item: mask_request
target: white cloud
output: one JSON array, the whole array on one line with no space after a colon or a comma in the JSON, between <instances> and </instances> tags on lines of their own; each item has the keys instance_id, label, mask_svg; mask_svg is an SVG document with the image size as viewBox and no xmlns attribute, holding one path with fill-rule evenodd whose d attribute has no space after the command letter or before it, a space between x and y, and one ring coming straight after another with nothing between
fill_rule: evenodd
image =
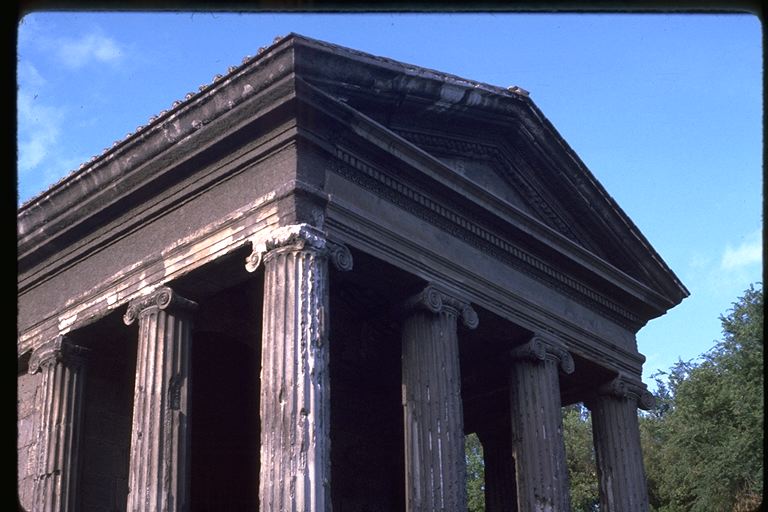
<instances>
[{"instance_id":1,"label":"white cloud","mask_svg":"<svg viewBox=\"0 0 768 512\"><path fill-rule=\"evenodd\" d=\"M70 148L64 147L65 127L72 121L67 119L72 109L64 104L54 103L53 89L60 87L62 75L52 76L38 70L38 63L47 64L49 73L52 68L50 58L54 59L56 65L74 71L92 64L119 64L126 56L121 45L98 28L74 37L62 37L55 35L55 31L41 26L34 17L25 17L19 27L19 49L17 71L17 147L18 151L17 172L19 176L24 175L25 186L19 185L21 195L28 195L29 190L36 191L55 181L84 160L75 161Z\"/></svg>"},{"instance_id":2,"label":"white cloud","mask_svg":"<svg viewBox=\"0 0 768 512\"><path fill-rule=\"evenodd\" d=\"M762 232L759 230L745 237L746 239L738 246L734 248L730 245L727 246L721 260L721 269L726 270L734 270L754 264L762 262L763 248Z\"/></svg>"},{"instance_id":3,"label":"white cloud","mask_svg":"<svg viewBox=\"0 0 768 512\"><path fill-rule=\"evenodd\" d=\"M64 115L63 109L42 104L32 93L21 89L18 94L18 166L19 172L28 172L42 163L55 149L59 141Z\"/></svg>"},{"instance_id":4,"label":"white cloud","mask_svg":"<svg viewBox=\"0 0 768 512\"><path fill-rule=\"evenodd\" d=\"M117 42L111 38L98 33L92 33L76 39L61 39L56 46L56 53L60 59L63 65L71 69L79 69L92 62L111 63L117 63L123 56L123 52Z\"/></svg>"},{"instance_id":5,"label":"white cloud","mask_svg":"<svg viewBox=\"0 0 768 512\"><path fill-rule=\"evenodd\" d=\"M18 66L17 75L17 81L21 89L35 89L42 88L47 82L34 65L27 61L21 61Z\"/></svg>"}]
</instances>

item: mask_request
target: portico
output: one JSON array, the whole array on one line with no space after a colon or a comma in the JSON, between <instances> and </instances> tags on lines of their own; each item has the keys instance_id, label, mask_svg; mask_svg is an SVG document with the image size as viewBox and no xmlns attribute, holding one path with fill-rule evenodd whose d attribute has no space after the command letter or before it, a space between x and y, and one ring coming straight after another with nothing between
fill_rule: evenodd
<instances>
[{"instance_id":1,"label":"portico","mask_svg":"<svg viewBox=\"0 0 768 512\"><path fill-rule=\"evenodd\" d=\"M362 510L453 511L466 509L463 435L477 432L486 452L488 510L570 510L560 407L584 401L593 413L602 505L608 510L648 510L635 411L649 406L635 334L645 323L679 303L688 291L521 89L509 91L290 34L166 112L19 210L19 401L36 400L34 408L20 406L19 425L34 424L35 437L19 440L19 501L28 510Z\"/></svg>"}]
</instances>

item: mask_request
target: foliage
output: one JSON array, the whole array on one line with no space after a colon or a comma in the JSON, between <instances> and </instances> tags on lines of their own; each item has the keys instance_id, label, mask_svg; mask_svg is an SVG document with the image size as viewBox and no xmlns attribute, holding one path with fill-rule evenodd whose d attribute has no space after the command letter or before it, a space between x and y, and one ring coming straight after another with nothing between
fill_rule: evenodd
<instances>
[{"instance_id":1,"label":"foliage","mask_svg":"<svg viewBox=\"0 0 768 512\"><path fill-rule=\"evenodd\" d=\"M570 486L571 502L571 511L576 512L592 512L598 510L599 500L598 482L593 444L591 421L589 412L583 405L576 404L563 408L563 432Z\"/></svg>"},{"instance_id":2,"label":"foliage","mask_svg":"<svg viewBox=\"0 0 768 512\"><path fill-rule=\"evenodd\" d=\"M485 483L483 453L481 444L477 435L473 433L465 436L465 453L467 466L466 472L468 512L483 512L485 509L485 494L484 481Z\"/></svg>"},{"instance_id":3,"label":"foliage","mask_svg":"<svg viewBox=\"0 0 768 512\"><path fill-rule=\"evenodd\" d=\"M697 362L679 362L667 372L656 376L658 387L656 408L641 418L641 438L643 442L651 505L657 512L708 512L757 510L763 493L763 291L751 286L725 317L721 316L723 338Z\"/></svg>"},{"instance_id":4,"label":"foliage","mask_svg":"<svg viewBox=\"0 0 768 512\"><path fill-rule=\"evenodd\" d=\"M725 316L721 316L723 339L697 361L680 361L668 371L655 375L657 386L655 407L639 418L651 510L655 512L755 512L760 509L763 493L763 425L764 403L763 378L763 290L751 286ZM599 510L598 485L589 411L580 404L563 408L563 431L571 490L572 511L593 512ZM476 435L466 436L468 512L484 512L484 472L482 448Z\"/></svg>"},{"instance_id":5,"label":"foliage","mask_svg":"<svg viewBox=\"0 0 768 512\"><path fill-rule=\"evenodd\" d=\"M587 409L581 405L574 405L563 408L563 429L571 490L572 512L592 512L598 510L598 487L590 417ZM465 437L465 452L467 467L467 492L469 512L481 512L485 510L483 453L481 444L475 433Z\"/></svg>"}]
</instances>

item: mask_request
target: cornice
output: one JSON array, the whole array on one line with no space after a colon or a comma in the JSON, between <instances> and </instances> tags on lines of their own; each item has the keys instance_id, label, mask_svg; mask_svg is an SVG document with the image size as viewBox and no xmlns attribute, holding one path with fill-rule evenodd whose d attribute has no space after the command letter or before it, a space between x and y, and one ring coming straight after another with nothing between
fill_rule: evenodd
<instances>
[{"instance_id":1,"label":"cornice","mask_svg":"<svg viewBox=\"0 0 768 512\"><path fill-rule=\"evenodd\" d=\"M119 271L109 279L69 300L62 306L40 315L35 323L24 327L20 333L17 345L17 354L21 355L36 347L45 340L89 324L136 298L146 295L152 288L174 280L214 260L241 248L261 232L274 229L273 204L299 188L312 189L298 182L290 182L281 189L264 195L184 238L172 240L155 254Z\"/></svg>"},{"instance_id":2,"label":"cornice","mask_svg":"<svg viewBox=\"0 0 768 512\"><path fill-rule=\"evenodd\" d=\"M195 180L189 182L176 189L167 189L163 195L139 203L128 218L119 217L102 223L98 229L79 238L77 244L68 244L57 250L55 259L46 262L43 266L31 267L30 271L20 273L18 282L19 292L23 293L32 288L38 286L82 260L108 247L153 221L158 217L166 214L226 179L230 179L274 154L283 150L292 143L294 133L290 131L276 134L274 138L244 152L228 155L205 171L198 173ZM302 183L291 180L273 192L274 199L278 199L297 190L305 188Z\"/></svg>"},{"instance_id":3,"label":"cornice","mask_svg":"<svg viewBox=\"0 0 768 512\"><path fill-rule=\"evenodd\" d=\"M236 111L245 116L243 105L260 92L265 91L294 72L316 84L322 83L323 59L347 63L341 70L328 71L339 86L348 74L351 85L367 72L374 83L379 77L396 72L407 78L385 82L396 93L440 100L443 111L468 114L484 112L483 116L520 117L524 124L531 125L535 119L547 129L548 122L538 111L524 92L518 88L506 89L407 64L296 35L290 34L264 49L257 58L247 59L242 66L231 68L225 77L215 76L213 83L201 88L200 93L188 95L185 101L175 103L171 110L163 113L133 134L42 195L23 205L19 212L19 247L22 258L26 248L34 246L37 240L49 245L59 232L76 224L78 219L94 216L101 211L101 206L110 202L103 194L125 187L105 187L118 175L129 175L147 159L204 131L203 127L214 124L222 116ZM532 201L543 211L543 217L560 232L568 234L568 225L542 201L533 196ZM452 179L451 187L468 185L459 179ZM672 306L653 304L662 312ZM650 294L640 291L641 300L646 301Z\"/></svg>"},{"instance_id":4,"label":"cornice","mask_svg":"<svg viewBox=\"0 0 768 512\"><path fill-rule=\"evenodd\" d=\"M596 278L602 288L608 286L630 301L645 309L641 326L650 319L661 315L674 305L668 298L624 272L583 246L508 202L496 196L476 183L458 173L433 155L362 113L341 102L313 85L297 78L297 89L305 102L321 110L350 130L343 135L334 132L331 143L326 149L338 157L337 152L352 154L346 147L357 147L361 138L402 164L416 168L423 177L436 181L439 189L451 192L458 197L469 199L472 203L471 207L484 210L524 238L535 241L537 245L546 245L548 253L563 258ZM462 206L459 210L464 211L467 206ZM383 180L388 180L386 172Z\"/></svg>"},{"instance_id":5,"label":"cornice","mask_svg":"<svg viewBox=\"0 0 768 512\"><path fill-rule=\"evenodd\" d=\"M429 70L363 54L358 60L365 63L371 77L356 69L349 72L349 76L323 76L324 62L336 62L326 54L312 53L312 58L306 57L301 77L331 95L341 98L363 112L369 103L374 110L393 109L392 116L397 116L397 110L409 109L406 117L421 114L443 116L445 122L460 123L464 118L506 129L513 123L529 135L532 147L546 160L551 151L562 165L556 167L566 179L572 180L574 193L587 195L590 203L605 205L608 218L598 221L618 246L628 243L635 249L625 252L625 257L634 258L640 253L648 261L638 262L638 267L649 281L649 286L657 287L667 298L662 313L680 302L689 292L653 249L642 234L606 192L531 100L518 88L514 92ZM326 42L301 43L318 51L336 48ZM335 53L335 58L356 57L356 52L343 49ZM584 240L585 233L574 233L578 239ZM391 79L392 72L403 73L396 79ZM376 97L369 97L371 88L376 88ZM622 240L623 233L631 235L632 240Z\"/></svg>"},{"instance_id":6,"label":"cornice","mask_svg":"<svg viewBox=\"0 0 768 512\"><path fill-rule=\"evenodd\" d=\"M633 330L637 330L642 323L641 319L634 313L606 298L600 293L510 242L503 237L485 228L465 214L438 202L389 174L377 169L348 152L338 147L336 155L343 163L332 167L332 171L392 202L407 211L431 223L452 235L482 250L491 256L557 288L573 299L609 317Z\"/></svg>"},{"instance_id":7,"label":"cornice","mask_svg":"<svg viewBox=\"0 0 768 512\"><path fill-rule=\"evenodd\" d=\"M430 282L439 283L441 287L453 290L461 290L472 303L482 307L532 332L551 332L564 342L575 353L589 360L600 361L608 368L621 369L629 373L639 373L645 357L638 353L635 345L616 344L615 335L595 331L520 295L513 289L503 286L454 261L450 255L432 252L398 233L382 226L341 202L330 202L326 224L328 231L345 243L383 259Z\"/></svg>"},{"instance_id":8,"label":"cornice","mask_svg":"<svg viewBox=\"0 0 768 512\"><path fill-rule=\"evenodd\" d=\"M606 229L615 239L619 239L622 232L631 234L629 244L618 241L617 245L627 257L633 258L634 253L642 253L646 256L644 260L635 259L638 265L653 283L667 297L671 308L690 295L689 291L661 257L634 223L602 185L537 106L532 101L528 106L529 114L521 119L524 124L521 128L529 132L539 152L540 158L555 168L561 169L568 178L576 183L576 189L589 195L588 202L605 204L611 213L601 217ZM547 141L547 150L542 148L538 141Z\"/></svg>"},{"instance_id":9,"label":"cornice","mask_svg":"<svg viewBox=\"0 0 768 512\"><path fill-rule=\"evenodd\" d=\"M282 40L299 47L303 47L313 51L302 64L302 72L308 76L315 78L329 73L327 64L317 57L322 57L329 60L342 59L347 62L352 61L369 73L381 73L389 77L395 72L402 76L397 80L380 80L378 84L380 89L387 89L402 96L403 94L424 95L438 94L444 108L452 104L467 104L477 106L502 108L499 103L525 104L530 102L528 91L517 86L501 87L461 77L455 75L402 62L300 35L291 32ZM331 74L331 80L336 79L336 84L343 85L349 82Z\"/></svg>"},{"instance_id":10,"label":"cornice","mask_svg":"<svg viewBox=\"0 0 768 512\"><path fill-rule=\"evenodd\" d=\"M19 255L23 255L56 237L60 232L71 228L90 216L100 215L106 206L131 193L174 166L172 162L184 160L221 139L221 132L231 132L269 110L273 110L293 93L293 74L292 55L283 51L269 54L248 62L195 95L154 119L145 127L141 127L134 133L38 196L25 203L18 211L17 224ZM166 158L172 149L181 146L185 148L181 157ZM209 130L205 127L216 125L225 118L228 122L218 130ZM153 161L160 163L159 169L148 165ZM122 182L120 186L111 186L118 181Z\"/></svg>"}]
</instances>

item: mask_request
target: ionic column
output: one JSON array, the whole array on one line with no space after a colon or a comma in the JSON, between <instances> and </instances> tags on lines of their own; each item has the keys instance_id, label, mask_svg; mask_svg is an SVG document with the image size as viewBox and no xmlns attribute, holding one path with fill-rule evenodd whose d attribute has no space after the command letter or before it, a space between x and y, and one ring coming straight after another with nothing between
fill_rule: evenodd
<instances>
[{"instance_id":1,"label":"ionic column","mask_svg":"<svg viewBox=\"0 0 768 512\"><path fill-rule=\"evenodd\" d=\"M329 344L328 295L329 291L328 258L341 270L350 270L352 264L348 249L328 242L322 232L306 223L276 228L266 239L254 244L254 253L247 259L246 268L253 272L263 261L265 274L264 283L260 405L261 437L259 500L261 512L331 511Z\"/></svg>"},{"instance_id":2,"label":"ionic column","mask_svg":"<svg viewBox=\"0 0 768 512\"><path fill-rule=\"evenodd\" d=\"M124 317L127 326L139 319L139 328L130 455L128 511L180 511L188 509L190 472L189 455L189 400L191 348L192 312L196 307L195 303L181 297L168 287L161 287L149 295L132 301Z\"/></svg>"},{"instance_id":3,"label":"ionic column","mask_svg":"<svg viewBox=\"0 0 768 512\"><path fill-rule=\"evenodd\" d=\"M36 472L33 487L33 510L43 512L57 512L74 510L77 492L79 444L81 432L85 372L84 357L86 350L70 343L61 335L38 347L31 355L28 373L33 374L41 371L41 378L36 397L36 409L40 413L36 442Z\"/></svg>"},{"instance_id":4,"label":"ionic column","mask_svg":"<svg viewBox=\"0 0 768 512\"><path fill-rule=\"evenodd\" d=\"M592 413L592 426L598 473L601 510L608 512L620 512L628 510L643 512L647 512L649 508L646 479L644 470L637 413L637 408L650 409L653 405L653 397L641 382L635 382L620 376L600 388L596 396L586 402Z\"/></svg>"},{"instance_id":5,"label":"ionic column","mask_svg":"<svg viewBox=\"0 0 768 512\"><path fill-rule=\"evenodd\" d=\"M512 449L515 458L518 502L518 510L536 512L561 512L570 510L569 486L562 429L561 402L558 375L558 367L567 374L574 370L574 361L560 343L535 335L530 341L512 350L512 359L510 375L511 414L512 430Z\"/></svg>"},{"instance_id":6,"label":"ionic column","mask_svg":"<svg viewBox=\"0 0 768 512\"><path fill-rule=\"evenodd\" d=\"M499 428L478 431L477 433L483 447L485 470L485 512L517 512L517 502L515 464L512 448L511 428L508 415Z\"/></svg>"},{"instance_id":7,"label":"ionic column","mask_svg":"<svg viewBox=\"0 0 768 512\"><path fill-rule=\"evenodd\" d=\"M463 324L470 328L477 327L478 317L470 305L429 286L406 302L407 316L404 321L402 335L402 397L404 410L406 505L407 512L459 511L466 510L465 468L464 439L457 329L457 318L461 317Z\"/></svg>"}]
</instances>

